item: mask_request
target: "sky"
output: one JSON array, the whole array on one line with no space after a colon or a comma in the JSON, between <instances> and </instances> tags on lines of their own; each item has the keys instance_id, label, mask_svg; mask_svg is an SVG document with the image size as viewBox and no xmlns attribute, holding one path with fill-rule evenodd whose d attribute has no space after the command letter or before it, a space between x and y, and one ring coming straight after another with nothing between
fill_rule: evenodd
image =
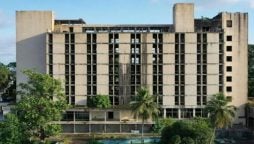
<instances>
[{"instance_id":1,"label":"sky","mask_svg":"<svg viewBox=\"0 0 254 144\"><path fill-rule=\"evenodd\" d=\"M0 0L0 62L7 64L10 62L16 61L16 46L15 11L24 10L50 10L54 11L55 17L57 19L76 19L81 18L89 24L172 24L172 9L174 3L187 2L195 3L195 18L207 17L212 18L220 12L228 11L229 12L248 12L249 18L249 43L254 45L254 0Z\"/></svg>"}]
</instances>

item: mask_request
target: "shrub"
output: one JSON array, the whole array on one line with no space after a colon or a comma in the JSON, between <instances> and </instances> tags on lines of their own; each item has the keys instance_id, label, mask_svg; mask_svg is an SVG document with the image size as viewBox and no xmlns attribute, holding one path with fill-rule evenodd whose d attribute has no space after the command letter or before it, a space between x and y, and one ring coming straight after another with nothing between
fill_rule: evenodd
<instances>
[{"instance_id":1,"label":"shrub","mask_svg":"<svg viewBox=\"0 0 254 144\"><path fill-rule=\"evenodd\" d=\"M185 121L177 121L171 125L166 127L162 130L161 139L162 144L167 144L174 139L173 137L179 136L181 138L182 144L183 142L183 138L185 138L184 142L188 140L191 141L190 138L198 143L205 143L203 144L209 143L209 141L212 135L213 130L212 129L206 119L199 118L197 119Z\"/></svg>"},{"instance_id":2,"label":"shrub","mask_svg":"<svg viewBox=\"0 0 254 144\"><path fill-rule=\"evenodd\" d=\"M88 107L95 108L107 108L111 107L111 102L110 104L109 96L105 95L98 95L94 96L88 97L88 101L87 103Z\"/></svg>"}]
</instances>

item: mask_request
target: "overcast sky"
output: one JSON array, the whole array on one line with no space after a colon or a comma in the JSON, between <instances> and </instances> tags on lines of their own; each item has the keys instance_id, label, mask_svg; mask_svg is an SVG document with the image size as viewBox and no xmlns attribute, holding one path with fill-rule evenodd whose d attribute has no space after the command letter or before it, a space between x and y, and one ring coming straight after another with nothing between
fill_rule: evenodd
<instances>
[{"instance_id":1,"label":"overcast sky","mask_svg":"<svg viewBox=\"0 0 254 144\"><path fill-rule=\"evenodd\" d=\"M57 19L74 19L81 18L90 24L172 24L172 8L174 3L181 2L191 2L195 3L195 18L199 18L203 16L212 18L214 16L223 11L234 12L249 12L249 43L254 44L254 19L253 15L254 11L254 0L0 0L0 61L6 64L13 61L16 61L15 30L15 11L20 10L53 10Z\"/></svg>"}]
</instances>

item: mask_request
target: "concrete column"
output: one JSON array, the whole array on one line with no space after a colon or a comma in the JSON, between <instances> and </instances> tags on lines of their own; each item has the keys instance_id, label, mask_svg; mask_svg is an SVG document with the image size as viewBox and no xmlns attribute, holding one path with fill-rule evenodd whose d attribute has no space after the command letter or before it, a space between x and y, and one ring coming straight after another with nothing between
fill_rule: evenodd
<instances>
[{"instance_id":1,"label":"concrete column","mask_svg":"<svg viewBox=\"0 0 254 144\"><path fill-rule=\"evenodd\" d=\"M76 132L75 123L76 120L75 115L75 111L73 111L73 116L74 120L73 118L74 125L73 129L74 133Z\"/></svg>"},{"instance_id":2,"label":"concrete column","mask_svg":"<svg viewBox=\"0 0 254 144\"><path fill-rule=\"evenodd\" d=\"M178 119L182 118L181 117L181 110L182 109L178 108Z\"/></svg>"},{"instance_id":3,"label":"concrete column","mask_svg":"<svg viewBox=\"0 0 254 144\"><path fill-rule=\"evenodd\" d=\"M163 111L163 118L166 118L166 108L164 108Z\"/></svg>"},{"instance_id":4,"label":"concrete column","mask_svg":"<svg viewBox=\"0 0 254 144\"><path fill-rule=\"evenodd\" d=\"M89 113L89 121L92 121L92 115L90 110Z\"/></svg>"},{"instance_id":5,"label":"concrete column","mask_svg":"<svg viewBox=\"0 0 254 144\"><path fill-rule=\"evenodd\" d=\"M193 108L193 117L197 116L195 114L195 108Z\"/></svg>"}]
</instances>

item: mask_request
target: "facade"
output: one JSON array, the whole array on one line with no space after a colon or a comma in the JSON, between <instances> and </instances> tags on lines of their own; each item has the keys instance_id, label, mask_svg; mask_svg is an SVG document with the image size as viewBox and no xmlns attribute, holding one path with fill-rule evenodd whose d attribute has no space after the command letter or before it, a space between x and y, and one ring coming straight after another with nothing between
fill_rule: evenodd
<instances>
[{"instance_id":1,"label":"facade","mask_svg":"<svg viewBox=\"0 0 254 144\"><path fill-rule=\"evenodd\" d=\"M222 91L233 104L238 107L234 124L245 125L245 118L244 105L247 101L247 53L248 31L248 13L234 13L222 12L212 18L194 19L194 4L180 3L173 6L173 24L141 25L88 25L82 19L72 20L55 20L52 11L17 11L16 15L17 37L17 83L24 82L25 78L19 70L33 68L40 72L49 74L63 81L67 100L72 105L77 106L67 111L61 123L65 132L123 132L130 133L140 129L141 121L134 118L130 111L124 106L134 99L136 90L142 86L147 87L156 98L157 102L161 107L161 117L169 117L179 119L191 118L197 116L207 116L203 109L211 96ZM113 108L103 110L86 108L88 98L99 94L109 95ZM146 132L150 129L153 123L150 119L146 124Z\"/></svg>"}]
</instances>

